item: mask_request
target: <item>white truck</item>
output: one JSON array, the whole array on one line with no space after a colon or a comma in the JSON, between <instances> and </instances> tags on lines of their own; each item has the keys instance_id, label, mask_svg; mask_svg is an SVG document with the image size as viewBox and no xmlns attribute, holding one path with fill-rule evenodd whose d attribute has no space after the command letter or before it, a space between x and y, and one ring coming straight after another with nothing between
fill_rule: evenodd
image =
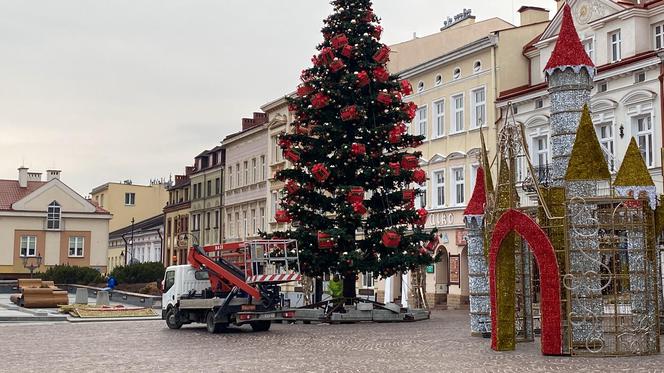
<instances>
[{"instance_id":1,"label":"white truck","mask_svg":"<svg viewBox=\"0 0 664 373\"><path fill-rule=\"evenodd\" d=\"M205 323L209 332L216 333L224 329L231 324L239 326L249 324L254 331L268 331L273 320L293 319L296 315L293 310L282 308L282 299L278 284L300 280L300 275L290 269L289 264L296 263L297 255L288 257L288 253L297 252L297 244L292 240L270 240L212 246L203 248L194 245L189 251L188 260L189 264L171 266L166 269L162 286L162 317L170 329L180 329L184 324L195 323ZM218 253L212 257L208 253ZM280 268L276 274L274 268Z\"/></svg>"}]
</instances>

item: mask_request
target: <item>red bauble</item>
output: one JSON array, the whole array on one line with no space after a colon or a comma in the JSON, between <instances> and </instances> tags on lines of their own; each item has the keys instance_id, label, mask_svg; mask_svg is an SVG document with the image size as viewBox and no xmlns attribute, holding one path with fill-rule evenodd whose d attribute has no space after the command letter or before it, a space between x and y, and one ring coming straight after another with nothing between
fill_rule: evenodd
<instances>
[{"instance_id":1,"label":"red bauble","mask_svg":"<svg viewBox=\"0 0 664 373\"><path fill-rule=\"evenodd\" d=\"M275 216L275 220L279 223L286 223L291 222L292 219L291 218L287 212L288 211L282 210L277 210Z\"/></svg>"},{"instance_id":2,"label":"red bauble","mask_svg":"<svg viewBox=\"0 0 664 373\"><path fill-rule=\"evenodd\" d=\"M312 78L312 76L309 70L303 70L301 73L300 78L303 82L307 82L311 80Z\"/></svg>"},{"instance_id":3,"label":"red bauble","mask_svg":"<svg viewBox=\"0 0 664 373\"><path fill-rule=\"evenodd\" d=\"M352 55L353 50L353 46L349 45L345 45L341 50L340 54L343 56L347 58L350 58Z\"/></svg>"},{"instance_id":4,"label":"red bauble","mask_svg":"<svg viewBox=\"0 0 664 373\"><path fill-rule=\"evenodd\" d=\"M317 232L317 236L318 244L319 248L332 248L334 247L334 243L331 238L331 235L323 232Z\"/></svg>"},{"instance_id":5,"label":"red bauble","mask_svg":"<svg viewBox=\"0 0 664 373\"><path fill-rule=\"evenodd\" d=\"M308 95L314 91L314 88L308 85L301 85L300 87L299 85L296 92L298 96L303 97Z\"/></svg>"},{"instance_id":6,"label":"red bauble","mask_svg":"<svg viewBox=\"0 0 664 373\"><path fill-rule=\"evenodd\" d=\"M402 191L402 199L407 202L411 202L414 200L416 191L412 189L406 189Z\"/></svg>"},{"instance_id":7,"label":"red bauble","mask_svg":"<svg viewBox=\"0 0 664 373\"><path fill-rule=\"evenodd\" d=\"M421 208L416 211L418 218L419 219L415 220L415 224L423 226L426 224L427 219L428 215L428 211L426 209L422 208Z\"/></svg>"},{"instance_id":8,"label":"red bauble","mask_svg":"<svg viewBox=\"0 0 664 373\"><path fill-rule=\"evenodd\" d=\"M376 99L379 102L385 105L390 105L392 102L392 97L389 93L385 92L379 92Z\"/></svg>"},{"instance_id":9,"label":"red bauble","mask_svg":"<svg viewBox=\"0 0 664 373\"><path fill-rule=\"evenodd\" d=\"M353 210L356 214L363 215L367 213L367 210L363 203L359 202L356 202L352 204Z\"/></svg>"},{"instance_id":10,"label":"red bauble","mask_svg":"<svg viewBox=\"0 0 664 373\"><path fill-rule=\"evenodd\" d=\"M314 66L318 66L322 65L322 63L321 59L317 56L313 55L315 56L312 56L311 61L312 62Z\"/></svg>"},{"instance_id":11,"label":"red bauble","mask_svg":"<svg viewBox=\"0 0 664 373\"><path fill-rule=\"evenodd\" d=\"M320 109L328 105L329 101L330 100L328 96L320 92L313 96L311 100L312 106L317 109Z\"/></svg>"},{"instance_id":12,"label":"red bauble","mask_svg":"<svg viewBox=\"0 0 664 373\"><path fill-rule=\"evenodd\" d=\"M342 121L348 121L353 120L358 118L358 111L356 105L345 106L341 111L341 117Z\"/></svg>"},{"instance_id":13,"label":"red bauble","mask_svg":"<svg viewBox=\"0 0 664 373\"><path fill-rule=\"evenodd\" d=\"M292 144L293 143L289 140L285 138L281 138L278 140L278 144L280 148L284 149L289 148Z\"/></svg>"},{"instance_id":14,"label":"red bauble","mask_svg":"<svg viewBox=\"0 0 664 373\"><path fill-rule=\"evenodd\" d=\"M412 180L417 183L420 184L424 184L422 183L426 182L426 172L423 170L418 168L414 171L413 172Z\"/></svg>"},{"instance_id":15,"label":"red bauble","mask_svg":"<svg viewBox=\"0 0 664 373\"><path fill-rule=\"evenodd\" d=\"M331 48L327 47L326 47L322 49L318 59L323 64L330 64L334 60L335 56Z\"/></svg>"},{"instance_id":16,"label":"red bauble","mask_svg":"<svg viewBox=\"0 0 664 373\"><path fill-rule=\"evenodd\" d=\"M345 65L342 60L336 59L329 65L331 71L334 73L338 72L339 71L344 68L345 68Z\"/></svg>"},{"instance_id":17,"label":"red bauble","mask_svg":"<svg viewBox=\"0 0 664 373\"><path fill-rule=\"evenodd\" d=\"M365 14L362 19L363 21L368 23L373 22L374 18L374 13L370 10L368 10Z\"/></svg>"},{"instance_id":18,"label":"red bauble","mask_svg":"<svg viewBox=\"0 0 664 373\"><path fill-rule=\"evenodd\" d=\"M395 126L397 127L401 134L403 134L407 133L408 128L406 124L404 122L400 122L400 123Z\"/></svg>"},{"instance_id":19,"label":"red bauble","mask_svg":"<svg viewBox=\"0 0 664 373\"><path fill-rule=\"evenodd\" d=\"M412 121L415 117L417 109L417 105L413 102L403 103L401 110L408 116L409 121Z\"/></svg>"},{"instance_id":20,"label":"red bauble","mask_svg":"<svg viewBox=\"0 0 664 373\"><path fill-rule=\"evenodd\" d=\"M401 161L401 165L403 169L409 170L417 168L419 162L418 161L417 157L416 157L412 155L404 155Z\"/></svg>"},{"instance_id":21,"label":"red bauble","mask_svg":"<svg viewBox=\"0 0 664 373\"><path fill-rule=\"evenodd\" d=\"M381 67L378 67L373 70L373 75L376 80L380 82L386 82L389 78L389 73L385 68Z\"/></svg>"},{"instance_id":22,"label":"red bauble","mask_svg":"<svg viewBox=\"0 0 664 373\"><path fill-rule=\"evenodd\" d=\"M404 95L409 95L413 93L412 87L411 83L407 80L402 80L398 83L400 83L401 91Z\"/></svg>"},{"instance_id":23,"label":"red bauble","mask_svg":"<svg viewBox=\"0 0 664 373\"><path fill-rule=\"evenodd\" d=\"M384 45L376 52L373 56L374 61L378 63L384 63L388 61L389 60L390 48Z\"/></svg>"},{"instance_id":24,"label":"red bauble","mask_svg":"<svg viewBox=\"0 0 664 373\"><path fill-rule=\"evenodd\" d=\"M366 154L366 147L364 144L354 143L351 146L351 154L355 156L362 155Z\"/></svg>"},{"instance_id":25,"label":"red bauble","mask_svg":"<svg viewBox=\"0 0 664 373\"><path fill-rule=\"evenodd\" d=\"M389 162L389 167L393 176L397 176L400 175L401 167L399 163L400 162Z\"/></svg>"},{"instance_id":26,"label":"red bauble","mask_svg":"<svg viewBox=\"0 0 664 373\"><path fill-rule=\"evenodd\" d=\"M366 71L362 71L357 74L357 84L360 88L365 86L369 84L370 83L370 79L368 74Z\"/></svg>"},{"instance_id":27,"label":"red bauble","mask_svg":"<svg viewBox=\"0 0 664 373\"><path fill-rule=\"evenodd\" d=\"M298 110L296 105L295 105L291 103L291 104L288 105L288 111L291 112L296 112Z\"/></svg>"},{"instance_id":28,"label":"red bauble","mask_svg":"<svg viewBox=\"0 0 664 373\"><path fill-rule=\"evenodd\" d=\"M283 154L284 158L293 163L299 162L300 158L300 151L295 149L290 148L292 149L288 149L284 150Z\"/></svg>"},{"instance_id":29,"label":"red bauble","mask_svg":"<svg viewBox=\"0 0 664 373\"><path fill-rule=\"evenodd\" d=\"M426 250L433 252L437 247L439 243L439 239L437 235L435 235L433 239L425 246Z\"/></svg>"},{"instance_id":30,"label":"red bauble","mask_svg":"<svg viewBox=\"0 0 664 373\"><path fill-rule=\"evenodd\" d=\"M397 248L399 245L401 239L401 235L398 233L394 231L390 230L383 232L381 243L385 246L391 248Z\"/></svg>"},{"instance_id":31,"label":"red bauble","mask_svg":"<svg viewBox=\"0 0 664 373\"><path fill-rule=\"evenodd\" d=\"M396 144L400 142L402 133L398 127L394 127L389 131L388 136L388 141L393 144Z\"/></svg>"},{"instance_id":32,"label":"red bauble","mask_svg":"<svg viewBox=\"0 0 664 373\"><path fill-rule=\"evenodd\" d=\"M383 29L380 25L376 25L374 29L372 33L372 34L376 39L380 39Z\"/></svg>"},{"instance_id":33,"label":"red bauble","mask_svg":"<svg viewBox=\"0 0 664 373\"><path fill-rule=\"evenodd\" d=\"M355 186L351 187L347 194L347 201L351 203L360 203L364 201L364 192L365 194L363 187L362 187Z\"/></svg>"},{"instance_id":34,"label":"red bauble","mask_svg":"<svg viewBox=\"0 0 664 373\"><path fill-rule=\"evenodd\" d=\"M285 185L285 188L289 194L294 194L298 192L300 188L298 184L293 180L288 180Z\"/></svg>"},{"instance_id":35,"label":"red bauble","mask_svg":"<svg viewBox=\"0 0 664 373\"><path fill-rule=\"evenodd\" d=\"M331 42L332 48L337 49L341 48L347 45L348 43L348 39L345 34L338 34L331 38Z\"/></svg>"},{"instance_id":36,"label":"red bauble","mask_svg":"<svg viewBox=\"0 0 664 373\"><path fill-rule=\"evenodd\" d=\"M320 182L324 182L330 175L329 171L325 165L321 163L318 163L313 166L311 170L313 175L316 180Z\"/></svg>"}]
</instances>

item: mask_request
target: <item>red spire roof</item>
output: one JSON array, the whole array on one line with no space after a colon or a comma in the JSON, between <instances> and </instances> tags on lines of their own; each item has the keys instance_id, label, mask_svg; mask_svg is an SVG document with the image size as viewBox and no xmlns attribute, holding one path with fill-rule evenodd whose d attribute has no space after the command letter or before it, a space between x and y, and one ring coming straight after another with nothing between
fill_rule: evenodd
<instances>
[{"instance_id":1,"label":"red spire roof","mask_svg":"<svg viewBox=\"0 0 664 373\"><path fill-rule=\"evenodd\" d=\"M478 167L475 180L476 180L472 196L465 210L464 211L464 215L482 215L485 213L486 195L484 172L482 167Z\"/></svg>"},{"instance_id":2,"label":"red spire roof","mask_svg":"<svg viewBox=\"0 0 664 373\"><path fill-rule=\"evenodd\" d=\"M593 74L595 65L587 54L580 40L572 19L570 5L566 4L563 7L563 17L561 26L557 41L551 56L544 70L550 75L556 68L564 69L567 67L575 67L577 71L582 67L586 67L589 73Z\"/></svg>"}]
</instances>

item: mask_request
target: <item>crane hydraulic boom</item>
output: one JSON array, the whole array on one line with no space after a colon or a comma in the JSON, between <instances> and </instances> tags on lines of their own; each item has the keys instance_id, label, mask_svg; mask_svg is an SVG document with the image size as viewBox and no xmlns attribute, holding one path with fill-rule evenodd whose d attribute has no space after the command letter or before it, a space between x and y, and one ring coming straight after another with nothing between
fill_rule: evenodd
<instances>
[{"instance_id":1,"label":"crane hydraulic boom","mask_svg":"<svg viewBox=\"0 0 664 373\"><path fill-rule=\"evenodd\" d=\"M197 269L206 270L209 275L211 285L213 290L220 289L227 287L235 287L257 300L261 300L261 294L258 289L248 284L246 281L230 271L226 269L210 258L209 258L204 249L197 245L190 248L188 255L188 261L191 266Z\"/></svg>"}]
</instances>

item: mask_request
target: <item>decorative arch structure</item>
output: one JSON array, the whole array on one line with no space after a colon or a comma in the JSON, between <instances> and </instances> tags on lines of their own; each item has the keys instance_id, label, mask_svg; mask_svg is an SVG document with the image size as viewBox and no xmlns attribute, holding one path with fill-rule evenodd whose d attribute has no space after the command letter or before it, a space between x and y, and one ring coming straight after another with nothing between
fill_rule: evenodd
<instances>
[{"instance_id":1,"label":"decorative arch structure","mask_svg":"<svg viewBox=\"0 0 664 373\"><path fill-rule=\"evenodd\" d=\"M509 233L516 232L527 242L536 260L540 271L541 295L541 335L542 353L548 355L562 355L562 340L560 294L560 278L557 260L552 244L544 231L529 217L518 210L510 209L501 215L496 224L493 231L489 253L489 271L492 336L491 346L493 350L498 350L498 313L500 309L498 302L496 283L498 278L501 274L497 273L498 255L503 241ZM512 328L512 334L514 325L501 325L502 328Z\"/></svg>"}]
</instances>

